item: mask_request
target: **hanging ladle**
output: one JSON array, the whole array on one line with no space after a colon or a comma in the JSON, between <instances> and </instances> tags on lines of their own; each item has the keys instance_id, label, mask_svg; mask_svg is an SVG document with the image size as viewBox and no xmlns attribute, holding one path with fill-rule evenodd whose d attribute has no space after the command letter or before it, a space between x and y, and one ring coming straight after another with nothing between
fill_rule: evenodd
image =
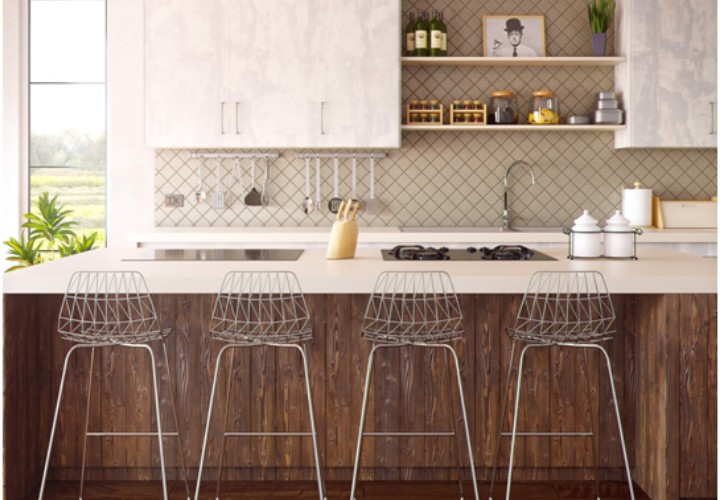
<instances>
[{"instance_id":1,"label":"hanging ladle","mask_svg":"<svg viewBox=\"0 0 720 500\"><path fill-rule=\"evenodd\" d=\"M256 174L256 157L252 155L251 162L251 189L246 196L244 200L247 206L262 206L262 198L261 193L257 190L255 186Z\"/></svg>"}]
</instances>

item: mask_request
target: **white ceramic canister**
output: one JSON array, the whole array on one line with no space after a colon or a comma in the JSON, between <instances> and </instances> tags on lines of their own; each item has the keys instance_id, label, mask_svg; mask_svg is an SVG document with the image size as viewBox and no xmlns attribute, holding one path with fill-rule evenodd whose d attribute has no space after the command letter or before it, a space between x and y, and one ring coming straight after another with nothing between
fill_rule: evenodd
<instances>
[{"instance_id":1,"label":"white ceramic canister","mask_svg":"<svg viewBox=\"0 0 720 500\"><path fill-rule=\"evenodd\" d=\"M597 223L598 221L589 214L588 210L584 210L582 215L574 221L574 225L572 228L572 244L571 253L572 257L578 257L593 258L600 257L602 253L601 230Z\"/></svg>"},{"instance_id":2,"label":"white ceramic canister","mask_svg":"<svg viewBox=\"0 0 720 500\"><path fill-rule=\"evenodd\" d=\"M634 251L634 230L630 225L630 220L623 216L619 210L616 210L614 215L608 219L604 231L604 254L606 257L625 258L629 258L633 257Z\"/></svg>"},{"instance_id":3,"label":"white ceramic canister","mask_svg":"<svg viewBox=\"0 0 720 500\"><path fill-rule=\"evenodd\" d=\"M622 213L628 219L631 226L636 227L647 227L652 225L652 190L647 188L641 188L640 182L634 182L634 189L624 189L622 199Z\"/></svg>"}]
</instances>

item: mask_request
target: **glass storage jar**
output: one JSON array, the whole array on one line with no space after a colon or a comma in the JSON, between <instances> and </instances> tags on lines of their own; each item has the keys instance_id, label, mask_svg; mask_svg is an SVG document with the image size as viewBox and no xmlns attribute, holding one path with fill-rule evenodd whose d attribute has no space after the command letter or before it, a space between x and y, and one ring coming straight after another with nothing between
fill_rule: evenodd
<instances>
[{"instance_id":1,"label":"glass storage jar","mask_svg":"<svg viewBox=\"0 0 720 500\"><path fill-rule=\"evenodd\" d=\"M550 90L544 89L532 92L532 103L531 112L528 117L529 124L560 124L560 119L559 102L555 93Z\"/></svg>"},{"instance_id":2,"label":"glass storage jar","mask_svg":"<svg viewBox=\"0 0 720 500\"><path fill-rule=\"evenodd\" d=\"M518 108L517 99L513 91L506 90L492 92L491 96L493 97L492 110L491 116L496 124L518 124Z\"/></svg>"}]
</instances>

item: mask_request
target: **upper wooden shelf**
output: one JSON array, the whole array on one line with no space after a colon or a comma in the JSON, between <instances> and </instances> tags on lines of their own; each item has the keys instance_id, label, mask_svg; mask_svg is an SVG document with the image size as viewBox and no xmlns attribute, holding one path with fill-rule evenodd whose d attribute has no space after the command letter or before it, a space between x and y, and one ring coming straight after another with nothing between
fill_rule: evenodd
<instances>
[{"instance_id":1,"label":"upper wooden shelf","mask_svg":"<svg viewBox=\"0 0 720 500\"><path fill-rule=\"evenodd\" d=\"M616 57L401 57L402 64L406 66L532 66L536 67L549 66L615 66L626 61L626 56Z\"/></svg>"}]
</instances>

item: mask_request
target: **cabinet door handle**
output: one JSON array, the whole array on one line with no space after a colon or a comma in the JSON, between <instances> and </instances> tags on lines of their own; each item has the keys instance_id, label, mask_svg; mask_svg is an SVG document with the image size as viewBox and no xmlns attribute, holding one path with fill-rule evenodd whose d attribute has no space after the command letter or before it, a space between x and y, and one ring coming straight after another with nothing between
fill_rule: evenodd
<instances>
[{"instance_id":1,"label":"cabinet door handle","mask_svg":"<svg viewBox=\"0 0 720 500\"><path fill-rule=\"evenodd\" d=\"M239 122L240 122L240 102L236 100L235 105L235 131L236 135L240 135L241 133Z\"/></svg>"},{"instance_id":2,"label":"cabinet door handle","mask_svg":"<svg viewBox=\"0 0 720 500\"><path fill-rule=\"evenodd\" d=\"M710 101L709 103L711 108L710 125L710 135L715 135L716 133L716 113L715 109L716 103L715 101Z\"/></svg>"},{"instance_id":3,"label":"cabinet door handle","mask_svg":"<svg viewBox=\"0 0 720 500\"><path fill-rule=\"evenodd\" d=\"M221 101L220 104L220 110L221 130L221 135L225 135L224 122L224 115L225 101Z\"/></svg>"},{"instance_id":4,"label":"cabinet door handle","mask_svg":"<svg viewBox=\"0 0 720 500\"><path fill-rule=\"evenodd\" d=\"M325 113L325 108L327 103L325 101L321 101L320 104L320 132L321 136L326 134L325 129L325 121L324 117Z\"/></svg>"}]
</instances>

